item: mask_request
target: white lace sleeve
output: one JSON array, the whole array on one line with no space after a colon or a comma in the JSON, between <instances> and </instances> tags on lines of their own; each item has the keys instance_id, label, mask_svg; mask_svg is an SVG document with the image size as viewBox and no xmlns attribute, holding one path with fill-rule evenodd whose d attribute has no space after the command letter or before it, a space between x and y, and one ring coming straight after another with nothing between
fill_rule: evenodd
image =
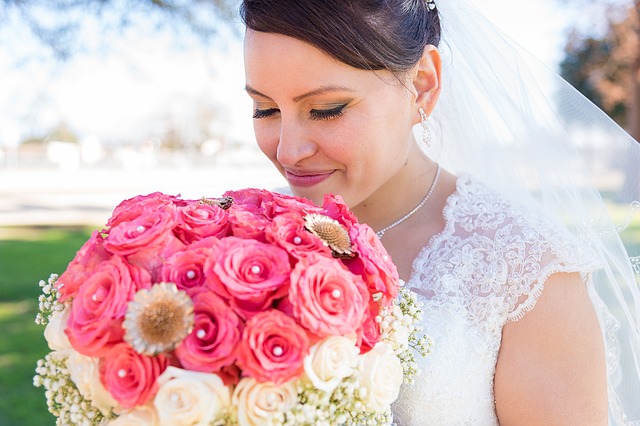
<instances>
[{"instance_id":1,"label":"white lace sleeve","mask_svg":"<svg viewBox=\"0 0 640 426\"><path fill-rule=\"evenodd\" d=\"M400 400L393 406L396 423L403 426L434 425L497 425L494 403L493 380L504 323L522 318L534 306L548 277L556 272L580 272L586 277L597 265L592 254L566 231L529 210L516 205L467 175L458 177L456 191L449 199L444 211L445 229L433 238L414 261L412 275L406 285L416 293L424 304L424 332L433 339L432 353L418 361L422 373L416 383L403 387Z\"/></svg>"}]
</instances>

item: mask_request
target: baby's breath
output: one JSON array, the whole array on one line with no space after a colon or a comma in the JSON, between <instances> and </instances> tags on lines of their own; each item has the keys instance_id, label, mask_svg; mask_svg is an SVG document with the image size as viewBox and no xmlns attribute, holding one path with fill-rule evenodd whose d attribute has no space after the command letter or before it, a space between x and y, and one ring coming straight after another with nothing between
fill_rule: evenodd
<instances>
[{"instance_id":1,"label":"baby's breath","mask_svg":"<svg viewBox=\"0 0 640 426\"><path fill-rule=\"evenodd\" d=\"M401 287L398 296L390 307L381 311L377 319L380 323L382 332L381 340L391 344L402 365L405 383L412 383L419 372L415 357L416 353L423 357L429 354L432 343L430 338L422 334L422 328L418 325L421 321L423 316L422 303L417 299L416 295L407 288Z\"/></svg>"},{"instance_id":2,"label":"baby's breath","mask_svg":"<svg viewBox=\"0 0 640 426\"><path fill-rule=\"evenodd\" d=\"M292 426L296 425L305 426L337 426L391 425L392 420L391 411L378 412L367 409L356 374L344 379L331 394L315 388L311 383L299 382L298 393L298 402L292 409L277 416L270 422L268 426Z\"/></svg>"},{"instance_id":3,"label":"baby's breath","mask_svg":"<svg viewBox=\"0 0 640 426\"><path fill-rule=\"evenodd\" d=\"M88 426L100 424L104 419L116 417L112 415L106 418L100 410L92 406L90 402L83 397L73 382L66 365L67 357L63 352L53 351L37 362L36 372L33 381L35 387L44 387L48 409L56 418L56 426L73 425Z\"/></svg>"},{"instance_id":4,"label":"baby's breath","mask_svg":"<svg viewBox=\"0 0 640 426\"><path fill-rule=\"evenodd\" d=\"M35 323L42 325L47 325L53 313L57 311L63 311L65 307L65 304L58 302L59 294L55 284L56 284L58 278L58 274L51 274L49 278L46 282L44 280L40 280L39 285L42 290L42 294L40 294L38 299L39 303L39 311L36 316Z\"/></svg>"}]
</instances>

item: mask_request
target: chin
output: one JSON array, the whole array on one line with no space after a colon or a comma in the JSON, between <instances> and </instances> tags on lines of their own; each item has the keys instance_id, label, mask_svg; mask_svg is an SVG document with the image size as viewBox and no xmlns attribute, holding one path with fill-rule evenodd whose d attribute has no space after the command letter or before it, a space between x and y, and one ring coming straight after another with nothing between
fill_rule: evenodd
<instances>
[{"instance_id":1,"label":"chin","mask_svg":"<svg viewBox=\"0 0 640 426\"><path fill-rule=\"evenodd\" d=\"M322 207L324 200L324 193L314 193L307 191L296 191L292 189L292 193L297 196L300 197L310 200L313 204L319 207Z\"/></svg>"}]
</instances>

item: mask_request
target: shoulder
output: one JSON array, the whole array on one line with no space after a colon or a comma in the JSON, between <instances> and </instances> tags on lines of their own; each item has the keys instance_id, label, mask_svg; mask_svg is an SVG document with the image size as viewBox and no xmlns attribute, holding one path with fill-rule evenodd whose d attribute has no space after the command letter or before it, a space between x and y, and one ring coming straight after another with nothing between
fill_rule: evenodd
<instances>
[{"instance_id":1,"label":"shoulder","mask_svg":"<svg viewBox=\"0 0 640 426\"><path fill-rule=\"evenodd\" d=\"M496 398L496 407L501 424L524 424L601 425L606 424L607 409L605 360L604 347L598 321L587 290L579 273L557 273L549 277L535 307L518 321L506 324L503 329L501 346L496 368L494 389Z\"/></svg>"},{"instance_id":2,"label":"shoulder","mask_svg":"<svg viewBox=\"0 0 640 426\"><path fill-rule=\"evenodd\" d=\"M458 179L456 192L452 195L443 213L447 229L441 236L440 247L447 247L441 253L447 258L450 268L458 274L469 272L463 278L466 287L470 287L474 294L490 293L504 299L507 320L517 320L533 307L542 291L545 282L552 274L562 272L580 272L585 276L597 267L595 254L581 241L560 224L549 219L535 207L519 203L487 186L469 175L461 175Z\"/></svg>"}]
</instances>

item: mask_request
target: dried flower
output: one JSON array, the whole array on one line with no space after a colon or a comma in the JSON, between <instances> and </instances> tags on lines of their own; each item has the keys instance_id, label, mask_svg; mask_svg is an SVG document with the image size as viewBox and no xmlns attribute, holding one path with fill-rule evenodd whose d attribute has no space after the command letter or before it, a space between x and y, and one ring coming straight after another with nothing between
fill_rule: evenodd
<instances>
[{"instance_id":1,"label":"dried flower","mask_svg":"<svg viewBox=\"0 0 640 426\"><path fill-rule=\"evenodd\" d=\"M229 209L233 203L233 198L229 196L226 196L221 198L209 198L203 197L198 201L202 204L215 205L225 210Z\"/></svg>"},{"instance_id":2,"label":"dried flower","mask_svg":"<svg viewBox=\"0 0 640 426\"><path fill-rule=\"evenodd\" d=\"M154 285L148 290L144 289L137 292L133 300L129 302L123 326L126 331L124 339L139 353L145 355L154 355L174 349L191 331L194 323L194 311L193 304L186 292L178 290L174 283L159 283Z\"/></svg>"},{"instance_id":3,"label":"dried flower","mask_svg":"<svg viewBox=\"0 0 640 426\"><path fill-rule=\"evenodd\" d=\"M323 241L324 245L328 247L332 250L335 257L346 257L348 258L356 256L352 249L351 241L347 231L338 221L326 216L318 214L309 214L304 217L305 223L305 228L317 237Z\"/></svg>"}]
</instances>

